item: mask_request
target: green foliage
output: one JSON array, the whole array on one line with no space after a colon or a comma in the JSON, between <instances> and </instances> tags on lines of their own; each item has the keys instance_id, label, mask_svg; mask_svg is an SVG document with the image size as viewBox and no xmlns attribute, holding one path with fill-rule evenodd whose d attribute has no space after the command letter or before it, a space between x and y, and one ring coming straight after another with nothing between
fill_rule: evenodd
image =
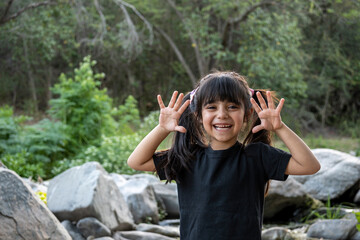
<instances>
[{"instance_id":1,"label":"green foliage","mask_svg":"<svg viewBox=\"0 0 360 240\"><path fill-rule=\"evenodd\" d=\"M357 219L358 223L356 226L357 230L360 232L360 212L354 212L355 215Z\"/></svg>"},{"instance_id":2,"label":"green foliage","mask_svg":"<svg viewBox=\"0 0 360 240\"><path fill-rule=\"evenodd\" d=\"M32 154L31 154L25 150L20 151L14 154L5 153L1 158L0 160L10 169L14 171L18 174L23 177L35 177L39 176L41 177L45 176L45 173L43 169L44 167L44 163L42 162L35 162Z\"/></svg>"},{"instance_id":3,"label":"green foliage","mask_svg":"<svg viewBox=\"0 0 360 240\"><path fill-rule=\"evenodd\" d=\"M138 144L148 132L152 130L158 123L159 111L151 113L145 118L137 132L130 134L126 134L118 136L108 136L102 135L100 144L98 146L92 145L85 148L76 156L71 159L64 159L57 162L56 166L53 167L52 174L56 175L69 168L80 165L90 161L97 161L109 172L113 172L121 174L133 174L138 172L129 167L127 164L127 159ZM169 147L164 142L159 148Z\"/></svg>"},{"instance_id":4,"label":"green foliage","mask_svg":"<svg viewBox=\"0 0 360 240\"><path fill-rule=\"evenodd\" d=\"M336 207L331 206L330 196L328 199L325 205L325 213L321 213L318 209L311 211L307 216L302 219L302 221L308 223L306 222L312 221L315 219L339 219L343 217L343 214L341 214L341 205Z\"/></svg>"},{"instance_id":5,"label":"green foliage","mask_svg":"<svg viewBox=\"0 0 360 240\"><path fill-rule=\"evenodd\" d=\"M21 127L20 124L26 120L29 119L23 116L15 117L13 115L13 110L10 106L5 106L0 108L0 156L6 152L16 152L17 145L19 142L19 132Z\"/></svg>"},{"instance_id":6,"label":"green foliage","mask_svg":"<svg viewBox=\"0 0 360 240\"><path fill-rule=\"evenodd\" d=\"M298 27L297 20L289 14L280 14L268 12L260 9L250 16L248 21L241 30L242 36L237 54L237 62L241 64L241 68L243 73L248 75L252 86L262 89L269 89L278 91L282 97L290 100L289 103L296 105L298 99L305 96L307 85L303 78L303 68L305 61L305 56L300 47L302 37L300 28ZM279 21L283 24L278 25Z\"/></svg>"},{"instance_id":7,"label":"green foliage","mask_svg":"<svg viewBox=\"0 0 360 240\"><path fill-rule=\"evenodd\" d=\"M60 77L60 83L56 84L53 90L54 93L59 95L59 98L50 100L51 107L50 112L53 117L61 121L71 129L71 142L76 146L83 146L91 143L95 143L99 140L104 129L114 125L114 121L111 115L111 99L106 93L106 89L100 90L100 79L104 78L105 74L101 73L95 74L92 69L96 62L90 60L90 57L85 57L83 63L80 63L79 69L75 69L75 73L74 78L68 78L62 73Z\"/></svg>"},{"instance_id":8,"label":"green foliage","mask_svg":"<svg viewBox=\"0 0 360 240\"><path fill-rule=\"evenodd\" d=\"M43 174L39 174L41 177L46 179L52 177L51 170L57 160L62 159L68 156L69 152L67 151L68 145L70 141L69 131L67 126L60 122L53 122L48 119L44 119L36 124L28 127L25 130L22 134L22 139L21 146L27 153L31 155L32 160L29 164L31 163L36 165L41 163L43 167Z\"/></svg>"},{"instance_id":9,"label":"green foliage","mask_svg":"<svg viewBox=\"0 0 360 240\"><path fill-rule=\"evenodd\" d=\"M117 128L120 135L125 134L131 134L133 133L139 128L140 124L140 118L139 111L137 107L137 103L136 99L132 96L131 95L126 98L125 103L124 105L121 105L117 108L113 109L113 113L112 114L117 120L117 124L118 124Z\"/></svg>"},{"instance_id":10,"label":"green foliage","mask_svg":"<svg viewBox=\"0 0 360 240\"><path fill-rule=\"evenodd\" d=\"M134 174L135 170L131 169L127 164L127 160L130 155L139 142L141 141L142 137L137 134L133 134L131 135L127 135L108 137L103 136L101 143L99 147L94 146L90 146L77 156L78 159L83 159L84 162L95 161L99 162L108 172L115 172L121 174Z\"/></svg>"}]
</instances>

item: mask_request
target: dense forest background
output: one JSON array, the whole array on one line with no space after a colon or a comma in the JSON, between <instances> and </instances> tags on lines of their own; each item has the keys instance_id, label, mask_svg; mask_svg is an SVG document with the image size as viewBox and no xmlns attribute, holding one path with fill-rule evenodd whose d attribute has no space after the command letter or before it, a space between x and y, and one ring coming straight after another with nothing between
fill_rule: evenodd
<instances>
[{"instance_id":1,"label":"dense forest background","mask_svg":"<svg viewBox=\"0 0 360 240\"><path fill-rule=\"evenodd\" d=\"M298 132L305 133L325 134L330 131L356 138L360 137L360 0L231 0L38 0L2 0L0 4L0 103L3 107L0 114L8 118L0 134L0 152L3 162L16 165L30 153L34 163L45 162L52 163L60 159L69 160L67 167L78 157L79 149L87 149L91 145L99 150L104 142L99 136L104 136L104 131L95 124L104 124L104 119L111 119L112 123L103 129L114 127L119 136L134 132L151 112L158 109L156 95L160 93L168 100L173 90L189 92L201 77L214 70L232 70L246 76L252 88L267 88L275 91L287 100L283 115L289 125ZM36 150L30 148L44 136L34 130L27 130L26 137L20 137L18 124L25 122L40 126L48 132L55 131L58 138L50 149L48 145ZM68 109L77 107L87 119L83 133L77 122L80 118L70 119ZM60 122L66 125L73 124L69 134L63 137ZM54 166L49 166L41 175L47 177L53 175ZM92 120L88 114L96 111L100 114ZM14 142L23 144L16 149L9 149ZM19 116L31 116L33 120L23 118Z\"/></svg>"}]
</instances>

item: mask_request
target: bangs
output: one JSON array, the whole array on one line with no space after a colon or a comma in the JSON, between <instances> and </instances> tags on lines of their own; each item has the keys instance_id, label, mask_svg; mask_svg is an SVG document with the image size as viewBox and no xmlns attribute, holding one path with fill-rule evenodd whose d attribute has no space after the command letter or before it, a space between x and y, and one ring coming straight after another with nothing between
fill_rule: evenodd
<instances>
[{"instance_id":1,"label":"bangs","mask_svg":"<svg viewBox=\"0 0 360 240\"><path fill-rule=\"evenodd\" d=\"M243 105L245 99L247 94L242 87L237 79L234 79L225 75L220 75L208 81L206 81L199 92L199 99L201 99L201 106L218 101L226 101L234 103L238 105Z\"/></svg>"}]
</instances>

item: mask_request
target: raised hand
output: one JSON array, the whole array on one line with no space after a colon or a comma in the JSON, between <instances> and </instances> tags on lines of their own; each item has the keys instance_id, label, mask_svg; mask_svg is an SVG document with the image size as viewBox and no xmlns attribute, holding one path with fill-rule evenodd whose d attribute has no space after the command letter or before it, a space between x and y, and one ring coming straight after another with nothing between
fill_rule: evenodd
<instances>
[{"instance_id":1,"label":"raised hand","mask_svg":"<svg viewBox=\"0 0 360 240\"><path fill-rule=\"evenodd\" d=\"M272 98L271 95L270 91L267 91L266 94L268 105L266 103L260 92L256 93L258 99L260 103L260 107L252 97L250 100L261 121L261 124L256 126L252 129L252 132L255 133L261 130L266 129L264 130L274 131L281 128L283 125L283 123L281 119L280 113L284 104L285 99L282 98L276 108Z\"/></svg>"},{"instance_id":2,"label":"raised hand","mask_svg":"<svg viewBox=\"0 0 360 240\"><path fill-rule=\"evenodd\" d=\"M168 131L176 131L184 133L186 132L186 129L182 126L178 126L178 122L181 115L183 113L190 103L188 99L184 104L180 105L184 97L183 93L180 93L178 97L178 91L174 91L174 92L169 103L167 107L165 107L165 106L162 99L160 95L157 96L157 98L160 108L159 126Z\"/></svg>"}]
</instances>

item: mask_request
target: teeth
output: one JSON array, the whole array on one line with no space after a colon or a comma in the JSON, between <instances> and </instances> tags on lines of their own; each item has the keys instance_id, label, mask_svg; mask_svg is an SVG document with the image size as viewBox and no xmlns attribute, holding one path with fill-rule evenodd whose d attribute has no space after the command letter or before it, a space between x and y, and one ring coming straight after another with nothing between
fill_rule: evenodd
<instances>
[{"instance_id":1,"label":"teeth","mask_svg":"<svg viewBox=\"0 0 360 240\"><path fill-rule=\"evenodd\" d=\"M232 126L230 125L216 125L213 127L218 128L229 128Z\"/></svg>"}]
</instances>

